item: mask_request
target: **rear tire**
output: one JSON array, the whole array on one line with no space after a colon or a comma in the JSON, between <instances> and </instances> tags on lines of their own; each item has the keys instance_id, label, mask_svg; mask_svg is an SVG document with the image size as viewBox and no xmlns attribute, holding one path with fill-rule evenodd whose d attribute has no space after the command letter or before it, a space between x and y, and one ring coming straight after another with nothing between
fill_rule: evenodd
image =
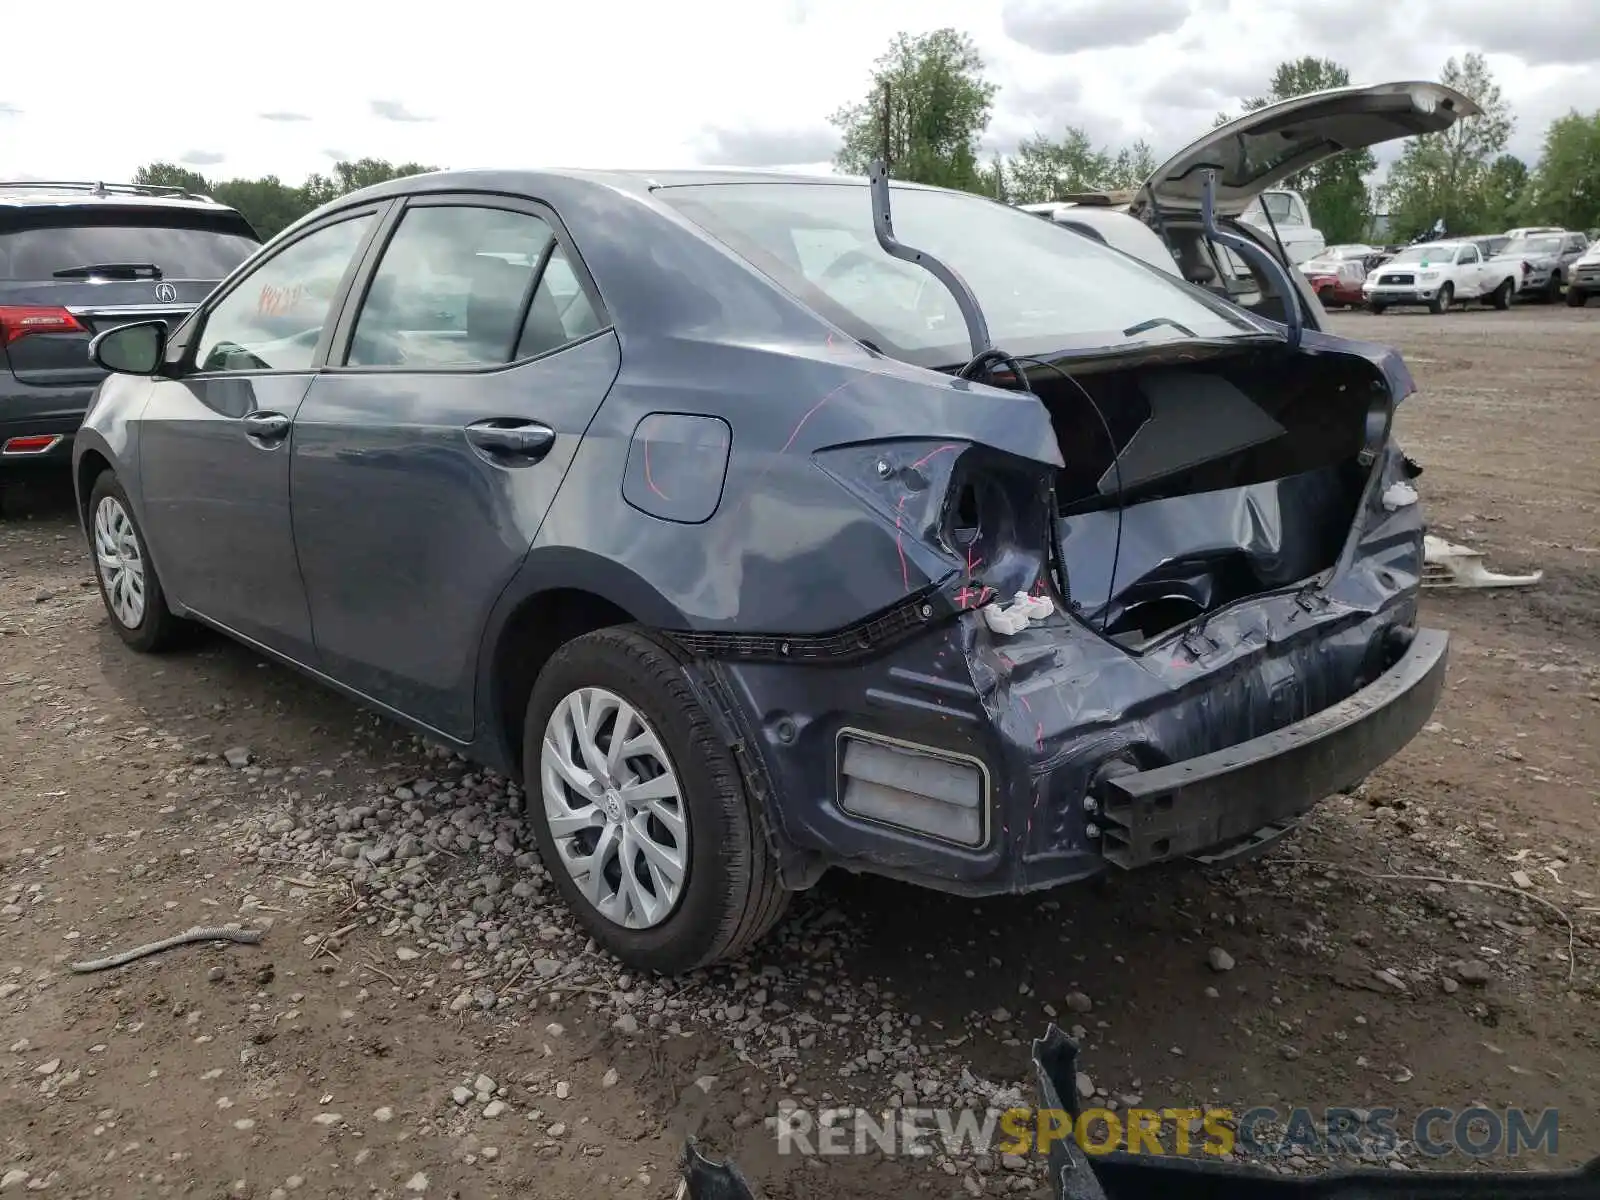
<instances>
[{"instance_id":1,"label":"rear tire","mask_svg":"<svg viewBox=\"0 0 1600 1200\"><path fill-rule=\"evenodd\" d=\"M187 626L168 606L162 585L128 496L112 471L106 469L95 480L88 499L87 524L95 575L110 624L122 641L139 652L154 653L171 646L180 640Z\"/></svg>"},{"instance_id":2,"label":"rear tire","mask_svg":"<svg viewBox=\"0 0 1600 1200\"><path fill-rule=\"evenodd\" d=\"M1554 304L1560 300L1562 295L1562 281L1559 273L1552 273L1547 289L1547 293L1545 298L1547 303Z\"/></svg>"},{"instance_id":3,"label":"rear tire","mask_svg":"<svg viewBox=\"0 0 1600 1200\"><path fill-rule=\"evenodd\" d=\"M1453 298L1453 284L1445 283L1439 290L1429 305L1430 311L1435 315L1442 315L1448 312L1452 304Z\"/></svg>"},{"instance_id":4,"label":"rear tire","mask_svg":"<svg viewBox=\"0 0 1600 1200\"><path fill-rule=\"evenodd\" d=\"M774 927L792 896L781 886L765 830L729 748L718 735L686 677L682 658L662 641L632 625L599 630L562 645L541 671L530 696L524 727L524 785L540 857L566 903L594 940L631 967L673 975L741 954ZM563 718L575 696L586 696L590 705L607 696L628 706L669 762L658 764L676 778L666 824L622 804L639 779L656 779L619 759L588 792L578 791L567 772L557 769L563 747L546 733L564 734ZM641 828L656 849L678 847L684 867L674 893L670 880L650 868L655 860L641 849ZM557 837L551 822L575 811L593 811L595 823ZM606 753L619 718L603 715L591 741ZM663 917L645 913L651 903L671 894L670 908ZM603 832L617 829L615 850L597 854ZM567 864L592 854L598 866L579 880L584 868ZM606 914L585 891L593 892L623 920ZM631 909L619 898L625 890L643 901ZM621 872L626 865L633 875L625 889ZM622 739L632 746L639 734Z\"/></svg>"},{"instance_id":5,"label":"rear tire","mask_svg":"<svg viewBox=\"0 0 1600 1200\"><path fill-rule=\"evenodd\" d=\"M1580 290L1575 285L1569 285L1566 291L1566 304L1570 307L1585 307L1588 299L1588 293Z\"/></svg>"},{"instance_id":6,"label":"rear tire","mask_svg":"<svg viewBox=\"0 0 1600 1200\"><path fill-rule=\"evenodd\" d=\"M1514 290L1514 282L1509 278L1504 280L1494 289L1489 298L1489 304L1497 310L1504 311L1510 309Z\"/></svg>"}]
</instances>

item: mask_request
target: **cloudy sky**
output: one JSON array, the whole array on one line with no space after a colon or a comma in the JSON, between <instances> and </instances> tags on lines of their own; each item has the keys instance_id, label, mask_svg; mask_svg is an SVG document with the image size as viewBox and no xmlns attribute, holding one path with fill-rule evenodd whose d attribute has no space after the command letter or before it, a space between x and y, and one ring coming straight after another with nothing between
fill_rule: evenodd
<instances>
[{"instance_id":1,"label":"cloudy sky","mask_svg":"<svg viewBox=\"0 0 1600 1200\"><path fill-rule=\"evenodd\" d=\"M371 156L452 166L821 166L836 145L828 114L864 93L873 60L896 32L955 26L972 34L1000 91L988 137L992 149L1075 123L1112 148L1142 136L1161 154L1188 142L1242 95L1262 92L1276 62L1308 52L1335 57L1361 82L1434 77L1449 55L1483 50L1518 116L1511 149L1535 158L1546 121L1572 107L1600 109L1600 0L895 0L604 0L575 4L382 5L288 0L240 9L175 0L154 7L117 0L82 0L70 8L22 4L9 9L0 90L0 177L127 178L140 163L161 159L190 164L213 178L274 173L292 183L342 157Z\"/></svg>"}]
</instances>

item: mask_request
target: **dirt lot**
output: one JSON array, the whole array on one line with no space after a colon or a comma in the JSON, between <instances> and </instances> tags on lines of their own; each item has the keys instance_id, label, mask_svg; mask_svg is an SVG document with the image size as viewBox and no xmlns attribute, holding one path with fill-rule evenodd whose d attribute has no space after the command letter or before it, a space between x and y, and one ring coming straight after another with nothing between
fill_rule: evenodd
<instances>
[{"instance_id":1,"label":"dirt lot","mask_svg":"<svg viewBox=\"0 0 1600 1200\"><path fill-rule=\"evenodd\" d=\"M1450 688L1434 725L1355 795L1332 798L1302 833L1265 860L1222 874L1177 871L977 906L874 880L831 878L797 903L776 937L751 960L672 984L633 978L584 944L543 883L513 790L219 638L160 661L133 656L109 632L64 492L39 489L0 528L0 1189L68 1196L672 1196L682 1134L694 1129L778 1197L1043 1194L1038 1164L963 1153L928 1158L779 1156L767 1122L780 1102L988 1106L1031 1093L1026 1045L1051 1016L1080 1029L1088 1087L1114 1106L1263 1105L1560 1109L1559 1153L1522 1166L1569 1164L1600 1153L1600 431L1600 311L1530 308L1509 312L1335 317L1338 330L1402 347L1422 388L1401 415L1401 440L1427 468L1419 483L1438 531L1486 550L1498 570L1544 569L1533 591L1428 596L1426 618L1455 634ZM265 928L261 945L194 945L102 974L71 974L67 965L203 924ZM1393 876L1441 876L1525 889L1570 917L1503 890ZM1429 1166L1403 1147L1393 1161Z\"/></svg>"}]
</instances>

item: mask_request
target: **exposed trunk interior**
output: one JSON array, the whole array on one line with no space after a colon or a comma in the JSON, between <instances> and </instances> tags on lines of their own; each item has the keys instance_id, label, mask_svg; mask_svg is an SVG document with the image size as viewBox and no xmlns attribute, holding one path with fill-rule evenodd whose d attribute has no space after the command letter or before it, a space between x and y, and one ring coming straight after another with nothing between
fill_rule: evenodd
<instances>
[{"instance_id":1,"label":"exposed trunk interior","mask_svg":"<svg viewBox=\"0 0 1600 1200\"><path fill-rule=\"evenodd\" d=\"M1328 354L1287 356L1279 349L1173 366L1142 366L1076 377L1098 405L1105 424L1082 393L1061 378L1038 378L1033 386L1049 410L1065 463L1057 482L1057 544L1071 594L1086 619L1123 644L1136 647L1236 601L1297 584L1335 565L1355 517L1376 439L1386 435L1389 398L1380 374L1365 360Z\"/></svg>"}]
</instances>

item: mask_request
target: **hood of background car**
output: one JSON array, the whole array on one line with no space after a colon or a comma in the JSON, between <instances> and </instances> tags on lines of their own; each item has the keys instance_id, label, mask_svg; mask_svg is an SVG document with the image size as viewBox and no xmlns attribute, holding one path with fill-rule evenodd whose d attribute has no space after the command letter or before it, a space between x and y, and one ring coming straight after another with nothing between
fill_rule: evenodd
<instances>
[{"instance_id":1,"label":"hood of background car","mask_svg":"<svg viewBox=\"0 0 1600 1200\"><path fill-rule=\"evenodd\" d=\"M1157 168L1134 204L1135 211L1151 195L1162 210L1198 210L1206 169L1217 171L1216 211L1221 214L1238 215L1261 193L1292 175L1342 151L1365 148L1405 137L1442 132L1461 118L1480 113L1480 107L1465 94L1436 82L1410 81L1321 91L1268 105L1214 129Z\"/></svg>"}]
</instances>

